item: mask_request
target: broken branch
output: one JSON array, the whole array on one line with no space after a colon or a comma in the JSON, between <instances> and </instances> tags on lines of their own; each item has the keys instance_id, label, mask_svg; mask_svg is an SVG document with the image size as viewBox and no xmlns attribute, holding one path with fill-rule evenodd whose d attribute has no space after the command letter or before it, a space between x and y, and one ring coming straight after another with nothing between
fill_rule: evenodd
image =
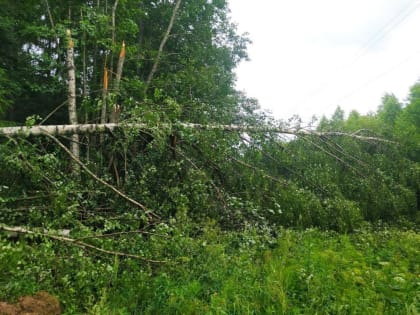
<instances>
[{"instance_id":1,"label":"broken branch","mask_svg":"<svg viewBox=\"0 0 420 315\"><path fill-rule=\"evenodd\" d=\"M21 227L11 227L1 224L0 225L0 231L3 230L8 232L35 235L46 237L54 240L68 243L72 244L81 248L88 248L104 254L130 258L141 260L150 263L167 263L167 261L150 259L137 255L131 254L115 251L108 250L86 243L79 240L67 237L62 236L54 235L47 233L34 231Z\"/></svg>"},{"instance_id":2,"label":"broken branch","mask_svg":"<svg viewBox=\"0 0 420 315\"><path fill-rule=\"evenodd\" d=\"M60 146L78 165L87 173L94 179L113 191L120 196L134 205L142 209L150 219L152 217L160 219L160 217L148 209L142 204L133 199L122 192L116 188L112 185L95 175L90 169L75 156L70 151L70 150L55 137L47 133L44 134L50 138Z\"/></svg>"}]
</instances>

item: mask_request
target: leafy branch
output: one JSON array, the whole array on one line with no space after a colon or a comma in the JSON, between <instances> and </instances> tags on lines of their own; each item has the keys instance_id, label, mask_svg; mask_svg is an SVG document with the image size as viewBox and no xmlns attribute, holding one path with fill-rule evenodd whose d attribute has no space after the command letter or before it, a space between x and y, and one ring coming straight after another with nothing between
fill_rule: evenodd
<instances>
[{"instance_id":1,"label":"leafy branch","mask_svg":"<svg viewBox=\"0 0 420 315\"><path fill-rule=\"evenodd\" d=\"M110 255L131 258L144 261L150 263L167 263L167 261L150 259L142 256L126 253L115 251L107 250L87 243L79 240L63 236L55 235L48 233L30 230L19 226L15 227L11 227L1 224L0 225L0 231L3 230L8 232L25 234L32 235L36 235L46 237L54 240L71 244L81 248L86 248L102 253Z\"/></svg>"},{"instance_id":2,"label":"leafy branch","mask_svg":"<svg viewBox=\"0 0 420 315\"><path fill-rule=\"evenodd\" d=\"M113 191L120 196L134 205L142 209L149 218L150 219L153 217L159 219L161 218L156 214L151 211L145 206L137 201L128 196L124 193L119 190L112 185L100 178L96 175L82 162L62 143L55 137L47 133L44 134L50 138L70 156L84 171L97 181Z\"/></svg>"}]
</instances>

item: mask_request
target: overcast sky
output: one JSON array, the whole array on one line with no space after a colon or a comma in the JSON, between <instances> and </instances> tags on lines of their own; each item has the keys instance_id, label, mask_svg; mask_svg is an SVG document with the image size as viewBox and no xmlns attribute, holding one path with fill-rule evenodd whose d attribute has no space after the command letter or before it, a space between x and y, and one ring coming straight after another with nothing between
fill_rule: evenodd
<instances>
[{"instance_id":1,"label":"overcast sky","mask_svg":"<svg viewBox=\"0 0 420 315\"><path fill-rule=\"evenodd\" d=\"M237 84L238 89L246 91L247 95L258 99L262 108L271 110L277 118L287 118L296 113L308 121L312 115L321 116L325 114L329 117L339 104L348 114L353 108L362 113L376 110L384 93L394 93L402 102L406 99L409 89L420 77L420 0L268 0L229 0L232 20L238 24L239 33L248 32L252 43L248 49L250 61L242 63L237 70L238 79Z\"/></svg>"}]
</instances>

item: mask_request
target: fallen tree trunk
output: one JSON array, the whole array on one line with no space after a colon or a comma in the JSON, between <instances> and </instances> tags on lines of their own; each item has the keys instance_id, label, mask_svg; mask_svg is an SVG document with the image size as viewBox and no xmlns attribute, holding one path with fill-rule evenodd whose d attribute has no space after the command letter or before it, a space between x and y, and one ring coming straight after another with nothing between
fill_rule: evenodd
<instances>
[{"instance_id":1,"label":"fallen tree trunk","mask_svg":"<svg viewBox=\"0 0 420 315\"><path fill-rule=\"evenodd\" d=\"M144 123L109 123L105 124L88 124L66 125L58 125L36 126L28 127L24 126L12 127L4 127L0 128L0 136L14 137L19 136L36 136L44 134L55 135L82 134L103 133L121 129L135 128L139 129L150 130L150 126ZM386 139L376 137L366 136L354 133L334 132L319 132L311 130L303 129L285 128L273 126L257 126L235 125L222 125L212 124L208 125L189 123L179 123L172 125L174 127L201 130L216 130L251 133L259 133L263 132L284 134L296 136L306 136L311 135L316 136L337 137L350 137L356 139L367 141L377 141L391 143L396 143ZM161 127L166 128L171 127L167 124L162 124Z\"/></svg>"}]
</instances>

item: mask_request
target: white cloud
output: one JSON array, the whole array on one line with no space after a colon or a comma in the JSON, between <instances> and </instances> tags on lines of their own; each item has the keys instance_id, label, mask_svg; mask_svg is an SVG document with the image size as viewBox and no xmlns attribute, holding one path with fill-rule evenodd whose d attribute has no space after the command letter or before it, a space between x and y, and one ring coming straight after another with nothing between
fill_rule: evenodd
<instances>
[{"instance_id":1,"label":"white cloud","mask_svg":"<svg viewBox=\"0 0 420 315\"><path fill-rule=\"evenodd\" d=\"M330 114L338 104L348 112L353 108L363 113L376 109L384 92L394 92L401 100L407 95L409 86L413 84L420 75L420 23L419 1L405 0L355 0L351 1L325 0L314 1L308 0L293 1L277 0L230 0L233 20L237 22L241 32L248 31L253 42L249 49L251 62L241 64L238 70L238 87L259 100L263 108L271 109L276 116L285 118L297 113L307 120L313 115Z\"/></svg>"}]
</instances>

